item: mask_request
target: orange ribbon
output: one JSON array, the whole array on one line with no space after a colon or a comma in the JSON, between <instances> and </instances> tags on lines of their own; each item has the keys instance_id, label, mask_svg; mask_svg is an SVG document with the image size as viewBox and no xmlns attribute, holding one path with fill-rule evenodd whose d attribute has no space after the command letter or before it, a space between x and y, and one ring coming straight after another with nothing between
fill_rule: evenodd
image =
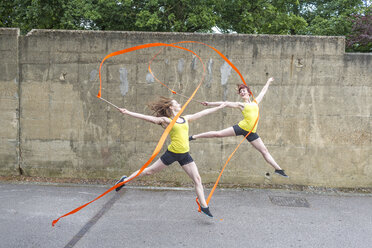
<instances>
[{"instance_id":1,"label":"orange ribbon","mask_svg":"<svg viewBox=\"0 0 372 248\"><path fill-rule=\"evenodd\" d=\"M206 201L207 205L208 205L210 201L219 182L223 172L230 160L242 143L248 136L253 130L256 126L258 122L259 118L259 113L258 111L258 115L253 127L250 131L241 141L234 150L229 156L222 169ZM207 46L212 49L224 59L238 74L245 85L247 85L242 75L235 65L225 56L218 50L215 48L209 45L202 42L192 41L182 41L180 42L172 43L172 45L176 44L189 43L194 43L201 44ZM152 74L156 81L157 81L166 87L174 94L179 94L173 90L169 88L159 80L158 80L152 72L151 68L151 64L153 60L157 57L164 48L163 48L150 60L148 68L150 73ZM201 212L201 207L197 197L196 202L198 206L198 211ZM253 97L254 101L254 102L258 103L257 102L253 95L251 91L249 91L249 94Z\"/></svg>"},{"instance_id":2,"label":"orange ribbon","mask_svg":"<svg viewBox=\"0 0 372 248\"><path fill-rule=\"evenodd\" d=\"M172 43L171 45L187 43L194 43L201 44L207 46L212 49L224 59L233 69L237 72L241 79L244 84L247 85L242 75L235 65L224 55L217 49L209 45L202 42L194 41L179 41L181 42ZM158 53L150 60L148 68L149 71L155 79L156 81L160 83L168 89L174 94L177 94L181 96L186 97L184 96L179 94L175 91L171 89L166 85L156 78L151 69L151 65L153 60L159 55L164 48L161 48ZM249 94L254 98L252 93L253 92L249 91ZM200 103L202 102L198 101L196 101Z\"/></svg>"},{"instance_id":3,"label":"orange ribbon","mask_svg":"<svg viewBox=\"0 0 372 248\"><path fill-rule=\"evenodd\" d=\"M249 132L240 142L234 150L229 156L222 169L214 185L214 186L211 191L206 201L207 203L208 205L214 192L218 184L224 170L227 164L228 164L232 157L243 142L251 133L257 124L258 122L259 117L259 113L258 111L258 115L253 127ZM200 205L199 207L199 213L200 211ZM255 99L254 101L257 103Z\"/></svg>"},{"instance_id":4,"label":"orange ribbon","mask_svg":"<svg viewBox=\"0 0 372 248\"><path fill-rule=\"evenodd\" d=\"M197 54L191 50L178 46L170 44L160 43L150 43L148 44L140 45L111 53L104 58L101 63L99 69L100 88L97 97L101 98L102 81L101 80L101 68L105 60L111 57L142 49L146 48L162 46L167 46L176 48L184 50L192 53L199 59L202 64L203 68L203 74L200 82L190 97L170 123L167 127L163 133L150 158L141 168L137 174L132 178L115 185L106 191L102 194L91 201L73 210L61 216L57 219L53 220L52 225L53 226L62 218L75 213L107 194L116 188L130 181L135 178L142 173L145 168L150 164L160 151L169 133L176 121L183 112L189 103L195 95L204 80L206 70L203 62Z\"/></svg>"},{"instance_id":5,"label":"orange ribbon","mask_svg":"<svg viewBox=\"0 0 372 248\"><path fill-rule=\"evenodd\" d=\"M144 164L136 175L132 178L124 181L112 187L96 198L89 202L63 215L57 219L52 221L52 227L62 218L75 213L107 194L116 188L122 185L127 183L141 174L146 167L150 164L160 151L170 131L178 118L183 112L195 95L204 80L206 70L203 62L197 54L191 50L183 47L177 46L174 44L191 43L195 43L202 44L209 47L219 54L238 74L245 85L247 85L243 77L240 72L231 61L215 48L204 43L195 41L182 41L175 43L170 44L162 43L151 43L137 46L125 49L108 54L102 61L99 68L99 73L100 87L98 92L97 97L101 99L102 88L101 71L102 66L105 60L109 59L108 58L138 50L146 48L155 47L172 47L184 50L192 53L199 59L202 64L203 68L203 74L201 79L197 87L189 98L178 113L173 119L164 131L149 160ZM258 116L252 129L243 139L234 150L230 155L228 159L222 169L206 201L208 205L211 198L218 184L224 170L226 166L241 144L244 140L252 131L258 122L259 116ZM149 70L156 80L171 91L174 94L179 94L168 87L155 77L151 70L151 64L153 60L160 52L159 51L152 59L149 64ZM198 211L201 211L199 202L197 197L196 202L198 206ZM252 97L256 103L256 101L253 96L252 92L249 92Z\"/></svg>"}]
</instances>

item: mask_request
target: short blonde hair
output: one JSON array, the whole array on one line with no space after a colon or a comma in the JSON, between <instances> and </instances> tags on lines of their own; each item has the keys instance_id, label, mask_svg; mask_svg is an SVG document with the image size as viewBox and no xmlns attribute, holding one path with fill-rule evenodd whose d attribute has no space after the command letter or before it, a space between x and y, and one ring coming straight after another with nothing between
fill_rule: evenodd
<instances>
[{"instance_id":1,"label":"short blonde hair","mask_svg":"<svg viewBox=\"0 0 372 248\"><path fill-rule=\"evenodd\" d=\"M241 83L243 84L237 85L238 87L238 94L240 94L241 89L246 88L249 94L252 95L252 94L250 90L249 86L245 85L247 84Z\"/></svg>"}]
</instances>

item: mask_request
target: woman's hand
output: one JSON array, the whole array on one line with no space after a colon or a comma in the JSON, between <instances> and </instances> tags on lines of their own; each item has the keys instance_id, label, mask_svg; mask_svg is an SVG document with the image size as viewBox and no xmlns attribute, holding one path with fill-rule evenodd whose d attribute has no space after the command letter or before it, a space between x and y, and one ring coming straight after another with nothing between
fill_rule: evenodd
<instances>
[{"instance_id":1,"label":"woman's hand","mask_svg":"<svg viewBox=\"0 0 372 248\"><path fill-rule=\"evenodd\" d=\"M129 111L127 109L123 108L119 108L118 110L123 114L127 114Z\"/></svg>"},{"instance_id":2,"label":"woman's hand","mask_svg":"<svg viewBox=\"0 0 372 248\"><path fill-rule=\"evenodd\" d=\"M207 106L208 106L208 102L205 101L201 103L202 105Z\"/></svg>"},{"instance_id":3,"label":"woman's hand","mask_svg":"<svg viewBox=\"0 0 372 248\"><path fill-rule=\"evenodd\" d=\"M269 78L267 82L270 83L274 81L274 78L272 77L270 78Z\"/></svg>"}]
</instances>

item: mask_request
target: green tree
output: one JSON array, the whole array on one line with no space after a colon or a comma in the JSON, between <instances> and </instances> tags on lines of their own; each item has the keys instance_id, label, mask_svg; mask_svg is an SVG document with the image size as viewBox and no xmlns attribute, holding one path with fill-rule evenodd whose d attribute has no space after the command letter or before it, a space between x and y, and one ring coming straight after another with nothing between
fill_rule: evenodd
<instances>
[{"instance_id":1,"label":"green tree","mask_svg":"<svg viewBox=\"0 0 372 248\"><path fill-rule=\"evenodd\" d=\"M353 28L352 17L364 13L371 5L371 0L13 0L13 1L0 1L0 27L19 27L23 34L33 29L83 29L106 30L147 31L174 32L212 32L212 28L216 27L224 33L273 34L336 35L350 36L359 29Z\"/></svg>"},{"instance_id":2,"label":"green tree","mask_svg":"<svg viewBox=\"0 0 372 248\"><path fill-rule=\"evenodd\" d=\"M87 4L90 1L68 0L70 1L56 0L16 0L10 1L1 2L0 7L0 24L4 27L16 27L20 28L22 33L26 33L32 29L86 29L85 23L86 24L90 22L90 18L89 14L91 5Z\"/></svg>"},{"instance_id":3,"label":"green tree","mask_svg":"<svg viewBox=\"0 0 372 248\"><path fill-rule=\"evenodd\" d=\"M333 36L346 35L351 31L352 23L350 19L351 16L360 12L363 8L366 2L362 0L303 0L300 4L300 15L305 19L308 24L308 26L300 31L299 34L312 35L324 35L328 36L333 35Z\"/></svg>"},{"instance_id":4,"label":"green tree","mask_svg":"<svg viewBox=\"0 0 372 248\"><path fill-rule=\"evenodd\" d=\"M83 20L86 20L84 25L86 29L109 30L119 30L132 31L136 30L135 25L136 20L136 16L140 10L140 5L134 3L138 2L139 4L143 1L127 0L85 0L85 7L86 9Z\"/></svg>"},{"instance_id":5,"label":"green tree","mask_svg":"<svg viewBox=\"0 0 372 248\"><path fill-rule=\"evenodd\" d=\"M6 27L19 27L24 34L34 28L41 29L80 29L144 31L183 32L211 32L213 26L215 26L217 18L212 0L16 0L10 1L0 2L0 25Z\"/></svg>"},{"instance_id":6,"label":"green tree","mask_svg":"<svg viewBox=\"0 0 372 248\"><path fill-rule=\"evenodd\" d=\"M370 1L362 0L259 0L255 1L251 0L233 0L229 1L223 0L216 0L216 11L220 17L217 24L222 32L252 33L263 34L296 34L319 35L347 35L351 30L352 23L349 18L354 14L359 13L366 5L370 5Z\"/></svg>"},{"instance_id":7,"label":"green tree","mask_svg":"<svg viewBox=\"0 0 372 248\"><path fill-rule=\"evenodd\" d=\"M352 30L350 34L346 37L346 41L347 51L368 52L372 52L372 6L366 9L365 13L355 15L350 18L353 24Z\"/></svg>"},{"instance_id":8,"label":"green tree","mask_svg":"<svg viewBox=\"0 0 372 248\"><path fill-rule=\"evenodd\" d=\"M220 0L216 0L216 10L219 15L219 19L217 25L220 30L225 33L232 32L258 34L295 34L299 30L304 29L307 25L305 20L301 16L297 15L299 3L298 0L256 0L258 1L250 0L234 0L230 1Z\"/></svg>"},{"instance_id":9,"label":"green tree","mask_svg":"<svg viewBox=\"0 0 372 248\"><path fill-rule=\"evenodd\" d=\"M111 9L111 14L109 11L107 15L102 15L102 22L96 22L98 27L102 27L103 22L110 24L114 24L114 21L108 17L114 13L119 17L124 15L129 17L128 23L132 23L130 27L122 28L120 30L156 31L169 32L210 32L213 26L215 26L217 17L214 12L213 1L211 0L146 0L148 1L124 1L128 3L131 2L130 8L122 11ZM105 6L101 6L101 13ZM113 28L120 25L115 24Z\"/></svg>"},{"instance_id":10,"label":"green tree","mask_svg":"<svg viewBox=\"0 0 372 248\"><path fill-rule=\"evenodd\" d=\"M0 4L0 27L12 27L15 20L15 3L12 1L1 1Z\"/></svg>"}]
</instances>

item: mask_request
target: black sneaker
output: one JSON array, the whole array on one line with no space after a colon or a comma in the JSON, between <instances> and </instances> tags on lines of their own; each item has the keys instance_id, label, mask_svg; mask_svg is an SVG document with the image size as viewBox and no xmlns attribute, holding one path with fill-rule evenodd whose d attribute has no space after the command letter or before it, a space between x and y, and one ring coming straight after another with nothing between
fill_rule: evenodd
<instances>
[{"instance_id":1,"label":"black sneaker","mask_svg":"<svg viewBox=\"0 0 372 248\"><path fill-rule=\"evenodd\" d=\"M214 217L213 216L210 211L209 208L209 207L204 208L202 207L201 206L201 211L205 214L210 217Z\"/></svg>"},{"instance_id":2,"label":"black sneaker","mask_svg":"<svg viewBox=\"0 0 372 248\"><path fill-rule=\"evenodd\" d=\"M275 173L284 177L288 178L289 176L285 174L284 170L275 170Z\"/></svg>"},{"instance_id":3,"label":"black sneaker","mask_svg":"<svg viewBox=\"0 0 372 248\"><path fill-rule=\"evenodd\" d=\"M191 136L193 135L189 136L189 141L196 140Z\"/></svg>"},{"instance_id":4,"label":"black sneaker","mask_svg":"<svg viewBox=\"0 0 372 248\"><path fill-rule=\"evenodd\" d=\"M119 181L117 181L115 185L116 185L124 181L127 177L128 176L122 176ZM118 191L123 187L126 185L124 184L122 185L121 186L116 188L115 190Z\"/></svg>"}]
</instances>

